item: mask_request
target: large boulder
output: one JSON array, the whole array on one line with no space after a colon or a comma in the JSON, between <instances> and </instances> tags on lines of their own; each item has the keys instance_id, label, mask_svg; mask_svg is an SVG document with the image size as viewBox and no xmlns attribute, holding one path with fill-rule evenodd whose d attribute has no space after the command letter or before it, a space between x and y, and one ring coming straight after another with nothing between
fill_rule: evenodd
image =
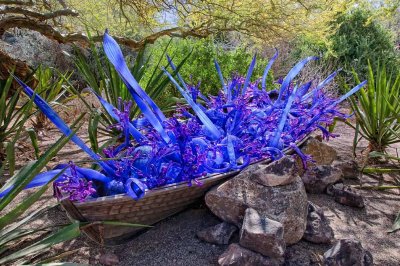
<instances>
[{"instance_id":1,"label":"large boulder","mask_svg":"<svg viewBox=\"0 0 400 266\"><path fill-rule=\"evenodd\" d=\"M283 259L274 259L264 256L260 254L244 248L237 244L231 244L225 252L220 256L218 260L218 264L222 266L276 266L283 265Z\"/></svg>"},{"instance_id":2,"label":"large boulder","mask_svg":"<svg viewBox=\"0 0 400 266\"><path fill-rule=\"evenodd\" d=\"M303 153L311 156L316 165L329 165L333 163L333 162L337 157L337 153L335 149L328 145L316 139L311 137L304 144L301 149Z\"/></svg>"},{"instance_id":3,"label":"large boulder","mask_svg":"<svg viewBox=\"0 0 400 266\"><path fill-rule=\"evenodd\" d=\"M248 208L245 213L243 224L240 233L240 245L253 251L260 253L265 256L273 258L279 258L283 257L286 247L285 242L283 238L283 228L282 224L276 221L270 219L261 215L255 210L251 208Z\"/></svg>"},{"instance_id":4,"label":"large boulder","mask_svg":"<svg viewBox=\"0 0 400 266\"><path fill-rule=\"evenodd\" d=\"M240 228L242 224L245 212L247 208L252 208L262 215L276 221L280 222L284 228L284 237L286 244L293 244L299 241L302 237L306 228L307 206L308 205L306 192L302 181L300 177L296 177L295 181L287 185L275 186L271 187L262 185L254 181L251 177L253 172L264 166L254 165L233 178L220 185L215 187L206 194L205 200L207 205L213 213L224 221L235 224Z\"/></svg>"},{"instance_id":5,"label":"large boulder","mask_svg":"<svg viewBox=\"0 0 400 266\"><path fill-rule=\"evenodd\" d=\"M373 266L373 258L371 253L363 248L360 242L356 240L350 239L342 239L337 242L333 247L324 253L324 265L329 266Z\"/></svg>"}]
</instances>

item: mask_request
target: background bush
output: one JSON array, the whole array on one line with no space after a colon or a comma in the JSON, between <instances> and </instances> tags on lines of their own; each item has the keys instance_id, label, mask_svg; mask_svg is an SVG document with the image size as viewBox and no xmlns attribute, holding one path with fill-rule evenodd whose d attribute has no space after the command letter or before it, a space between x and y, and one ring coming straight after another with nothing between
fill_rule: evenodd
<instances>
[{"instance_id":1,"label":"background bush","mask_svg":"<svg viewBox=\"0 0 400 266\"><path fill-rule=\"evenodd\" d=\"M385 65L388 70L395 72L399 69L400 58L399 53L396 49L395 37L389 28L385 27L379 20L373 18L370 10L363 8L355 8L338 14L335 20L331 22L333 33L324 40L313 38L313 36L300 36L291 42L289 61L295 61L310 55L318 55L322 58L319 63L328 66L331 72L339 68L343 68L345 78L348 79L352 76L351 72L353 68L359 75L360 79L367 79L368 59L374 69L380 65Z\"/></svg>"},{"instance_id":2,"label":"background bush","mask_svg":"<svg viewBox=\"0 0 400 266\"><path fill-rule=\"evenodd\" d=\"M195 84L201 81L201 90L204 94L208 93L215 94L220 90L221 86L214 64L214 59L217 59L225 79L230 78L232 74L246 75L248 67L255 53L241 46L231 47L218 42L211 38L201 39L174 39L166 52L172 57L174 62L181 62L190 52L191 54L182 68L179 72L188 83ZM162 54L168 39L164 39L149 47L148 51L154 66ZM258 56L256 66L253 75L254 79L261 77L269 59ZM269 76L269 84L272 85L272 75ZM179 96L172 90L171 93L175 96ZM164 66L168 63L164 60ZM146 78L143 79L145 83ZM152 71L148 71L150 74Z\"/></svg>"},{"instance_id":3,"label":"background bush","mask_svg":"<svg viewBox=\"0 0 400 266\"><path fill-rule=\"evenodd\" d=\"M371 15L369 11L362 9L355 9L353 11L339 15L336 21L333 22L338 28L335 34L332 35L330 39L332 43L332 50L334 58L347 69L355 68L356 72L363 78L367 77L368 63L369 59L374 69L378 64L385 65L389 69L394 70L398 69L399 60L399 56L395 49L395 44L394 39L390 31L382 26L377 21L369 19Z\"/></svg>"}]
</instances>

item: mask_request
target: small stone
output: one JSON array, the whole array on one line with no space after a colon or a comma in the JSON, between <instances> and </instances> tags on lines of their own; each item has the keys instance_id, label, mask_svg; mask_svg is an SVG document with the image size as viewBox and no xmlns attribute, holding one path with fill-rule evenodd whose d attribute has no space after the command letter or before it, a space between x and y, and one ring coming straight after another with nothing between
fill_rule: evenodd
<instances>
[{"instance_id":1,"label":"small stone","mask_svg":"<svg viewBox=\"0 0 400 266\"><path fill-rule=\"evenodd\" d=\"M359 241L351 239L342 239L337 242L331 249L324 253L324 265L329 266L368 266L373 265L373 258L371 253L363 248L361 243Z\"/></svg>"},{"instance_id":2,"label":"small stone","mask_svg":"<svg viewBox=\"0 0 400 266\"><path fill-rule=\"evenodd\" d=\"M222 222L222 223L216 225L205 229L200 231L197 233L197 237L201 240L211 243L222 245L223 244L228 244L230 239L234 233L238 230L237 227L231 224L226 222Z\"/></svg>"},{"instance_id":3,"label":"small stone","mask_svg":"<svg viewBox=\"0 0 400 266\"><path fill-rule=\"evenodd\" d=\"M245 214L243 224L240 233L240 245L253 251L260 253L265 256L273 258L278 258L283 256L286 248L285 242L283 236L283 225L278 222L261 215L255 210L251 208L247 208Z\"/></svg>"},{"instance_id":4,"label":"small stone","mask_svg":"<svg viewBox=\"0 0 400 266\"><path fill-rule=\"evenodd\" d=\"M262 185L267 186L275 186L286 185L294 182L298 174L296 170L296 163L293 158L288 156L284 156L284 157L269 164L261 167L257 170L253 172L252 179L256 182Z\"/></svg>"},{"instance_id":5,"label":"small stone","mask_svg":"<svg viewBox=\"0 0 400 266\"><path fill-rule=\"evenodd\" d=\"M314 243L322 243L326 244L330 243L334 238L334 234L332 228L330 227L328 219L325 216L322 209L310 202L309 203L308 207L307 226L303 238L308 241Z\"/></svg>"},{"instance_id":6,"label":"small stone","mask_svg":"<svg viewBox=\"0 0 400 266\"><path fill-rule=\"evenodd\" d=\"M326 190L326 193L331 196L334 196L335 195L335 191L338 190L343 190L344 186L345 185L341 182L338 183L329 185Z\"/></svg>"},{"instance_id":7,"label":"small stone","mask_svg":"<svg viewBox=\"0 0 400 266\"><path fill-rule=\"evenodd\" d=\"M218 260L218 264L222 266L276 266L283 265L283 259L273 259L247 249L242 247L236 243L229 245L228 249L220 256Z\"/></svg>"},{"instance_id":8,"label":"small stone","mask_svg":"<svg viewBox=\"0 0 400 266\"><path fill-rule=\"evenodd\" d=\"M358 165L356 161L355 160L351 160L343 161L335 160L332 164L332 166L339 168L342 172L342 176L343 178L352 179L358 179L359 175Z\"/></svg>"},{"instance_id":9,"label":"small stone","mask_svg":"<svg viewBox=\"0 0 400 266\"><path fill-rule=\"evenodd\" d=\"M332 167L331 165L317 165L319 166L309 167L306 171L301 177L304 183L307 193L319 194L324 193L329 185L336 183L341 179L342 173L340 169L336 167Z\"/></svg>"},{"instance_id":10,"label":"small stone","mask_svg":"<svg viewBox=\"0 0 400 266\"><path fill-rule=\"evenodd\" d=\"M339 203L343 205L345 205L353 207L362 208L365 206L363 197L356 191L350 187L348 186L344 186L343 189L334 189L334 200Z\"/></svg>"},{"instance_id":11,"label":"small stone","mask_svg":"<svg viewBox=\"0 0 400 266\"><path fill-rule=\"evenodd\" d=\"M110 266L117 265L119 262L119 258L113 253L104 253L106 254L102 254L99 259L99 263L106 266Z\"/></svg>"}]
</instances>

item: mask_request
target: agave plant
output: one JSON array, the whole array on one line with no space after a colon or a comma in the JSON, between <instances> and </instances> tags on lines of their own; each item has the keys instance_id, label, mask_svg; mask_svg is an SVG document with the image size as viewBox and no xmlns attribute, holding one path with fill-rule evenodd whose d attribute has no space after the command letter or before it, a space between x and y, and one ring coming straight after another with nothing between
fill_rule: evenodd
<instances>
[{"instance_id":1,"label":"agave plant","mask_svg":"<svg viewBox=\"0 0 400 266\"><path fill-rule=\"evenodd\" d=\"M131 120L130 113L132 102L119 100L118 109L102 98L100 94L94 92L109 115L117 122L114 127L120 131L124 142L103 149L106 160L87 147L83 141L74 135L71 139L92 157L101 168L100 172L73 166L74 171L63 175L54 182L58 188L75 200L84 200L89 194L93 197L126 193L136 200L145 194L146 190L172 183L183 182L200 184L198 178L211 174L243 169L251 163L264 159L277 159L283 156L282 150L289 146L300 155L305 165L310 158L302 154L295 143L319 128L327 139L333 135L325 128L333 123L335 117L347 118L346 114L338 112L338 104L359 90L366 82L361 83L338 99L333 99L322 90L336 75L336 71L316 86L311 81L304 84L298 84L293 80L301 70L309 62L318 58L309 57L296 64L286 77L280 81L280 90L267 91L265 79L278 54L273 57L267 66L261 79L252 83L251 78L256 61L255 56L249 67L246 77L233 76L230 80L225 80L217 62L215 63L222 87L221 92L216 96L204 96L196 85L187 84L177 72L177 81L166 69L162 69L185 99L187 106L180 106L174 116L167 118L161 110L135 79L124 60L123 54L115 40L105 32L103 45L105 53L142 113L141 117ZM68 127L41 97L36 95L33 100L49 118L64 134L68 135L72 132ZM59 168L35 178L35 185L41 185L61 172ZM24 88L25 92L32 97L33 91L21 81L17 79ZM177 68L169 57L169 65L175 72Z\"/></svg>"},{"instance_id":2,"label":"agave plant","mask_svg":"<svg viewBox=\"0 0 400 266\"><path fill-rule=\"evenodd\" d=\"M353 97L350 100L352 108L356 116L356 127L349 123L348 124L356 129L355 142L355 147L361 138L358 138L358 134L369 142L369 151L384 152L389 145L400 142L400 116L398 115L400 111L400 103L399 99L400 93L400 72L395 75L388 75L385 67L379 67L374 71L369 63L368 70L368 85L365 89L361 89L357 95L357 99ZM359 82L358 75L354 73L355 81Z\"/></svg>"}]
</instances>

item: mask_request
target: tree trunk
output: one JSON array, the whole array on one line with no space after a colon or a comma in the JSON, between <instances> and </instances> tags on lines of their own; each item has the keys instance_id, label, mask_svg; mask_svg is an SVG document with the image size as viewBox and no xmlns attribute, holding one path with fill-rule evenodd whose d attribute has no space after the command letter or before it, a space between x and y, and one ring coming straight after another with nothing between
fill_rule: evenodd
<instances>
[{"instance_id":1,"label":"tree trunk","mask_svg":"<svg viewBox=\"0 0 400 266\"><path fill-rule=\"evenodd\" d=\"M9 75L13 72L13 74L22 80L24 80L32 74L32 70L29 65L22 61L17 59L12 58L11 56L4 52L5 51L0 50L0 80L4 80L8 79ZM30 87L35 88L38 82L32 75L28 84ZM11 89L9 95L13 94L19 86L19 85L15 80Z\"/></svg>"}]
</instances>

